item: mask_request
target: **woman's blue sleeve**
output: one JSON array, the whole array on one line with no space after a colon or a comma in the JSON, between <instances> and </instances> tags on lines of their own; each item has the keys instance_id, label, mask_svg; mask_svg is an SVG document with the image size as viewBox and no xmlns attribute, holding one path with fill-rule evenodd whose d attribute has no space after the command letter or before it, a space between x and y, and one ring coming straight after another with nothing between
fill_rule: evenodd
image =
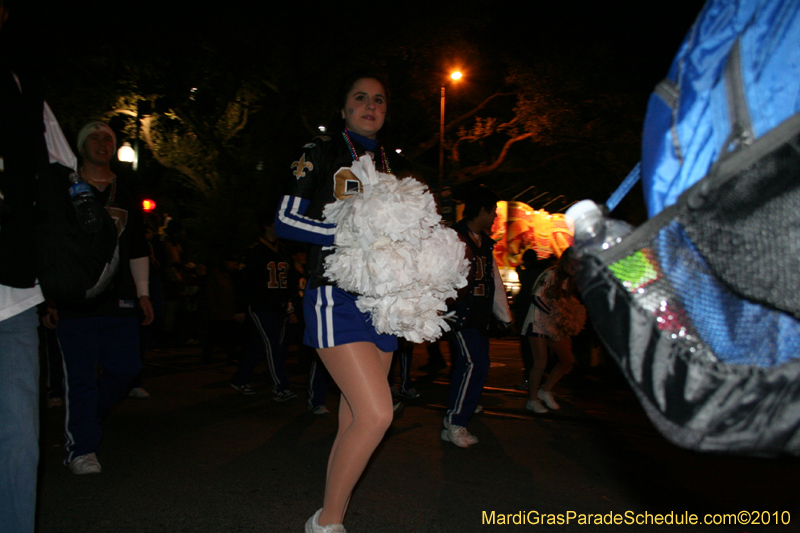
<instances>
[{"instance_id":1,"label":"woman's blue sleeve","mask_svg":"<svg viewBox=\"0 0 800 533\"><path fill-rule=\"evenodd\" d=\"M317 220L304 216L311 201L301 197L286 195L282 199L276 215L275 226L275 232L278 237L324 246L334 246L335 224Z\"/></svg>"}]
</instances>

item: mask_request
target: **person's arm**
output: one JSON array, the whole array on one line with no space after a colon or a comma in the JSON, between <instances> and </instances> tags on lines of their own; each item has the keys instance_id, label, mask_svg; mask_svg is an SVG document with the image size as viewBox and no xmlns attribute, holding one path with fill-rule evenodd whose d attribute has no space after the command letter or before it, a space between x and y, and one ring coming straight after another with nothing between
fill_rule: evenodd
<instances>
[{"instance_id":1,"label":"person's arm","mask_svg":"<svg viewBox=\"0 0 800 533\"><path fill-rule=\"evenodd\" d=\"M139 257L130 260L130 267L136 288L139 304L144 314L142 325L148 325L154 321L154 313L149 295L149 257Z\"/></svg>"},{"instance_id":2,"label":"person's arm","mask_svg":"<svg viewBox=\"0 0 800 533\"><path fill-rule=\"evenodd\" d=\"M297 161L292 163L292 185L288 194L282 198L276 216L274 229L277 237L324 246L334 246L335 225L312 218L305 215L322 179L323 165L323 144L327 141L314 139L316 141L306 145Z\"/></svg>"},{"instance_id":3,"label":"person's arm","mask_svg":"<svg viewBox=\"0 0 800 533\"><path fill-rule=\"evenodd\" d=\"M310 218L304 215L311 201L298 196L287 195L282 198L276 217L274 229L277 236L281 238L309 243L324 246L333 246L336 226L332 224Z\"/></svg>"},{"instance_id":4,"label":"person's arm","mask_svg":"<svg viewBox=\"0 0 800 533\"><path fill-rule=\"evenodd\" d=\"M496 318L505 324L512 322L512 316L508 304L508 300L505 292L505 288L496 261L493 261L493 273L495 289L494 293L493 312Z\"/></svg>"}]
</instances>

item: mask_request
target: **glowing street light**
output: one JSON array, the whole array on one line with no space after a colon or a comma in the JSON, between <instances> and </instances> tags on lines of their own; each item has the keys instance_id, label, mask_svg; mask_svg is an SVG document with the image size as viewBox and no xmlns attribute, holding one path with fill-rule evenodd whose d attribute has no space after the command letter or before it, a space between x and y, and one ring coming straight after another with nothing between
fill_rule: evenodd
<instances>
[{"instance_id":1,"label":"glowing street light","mask_svg":"<svg viewBox=\"0 0 800 533\"><path fill-rule=\"evenodd\" d=\"M135 159L135 151L129 142L125 141L118 150L117 155L119 161L124 162L132 163Z\"/></svg>"}]
</instances>

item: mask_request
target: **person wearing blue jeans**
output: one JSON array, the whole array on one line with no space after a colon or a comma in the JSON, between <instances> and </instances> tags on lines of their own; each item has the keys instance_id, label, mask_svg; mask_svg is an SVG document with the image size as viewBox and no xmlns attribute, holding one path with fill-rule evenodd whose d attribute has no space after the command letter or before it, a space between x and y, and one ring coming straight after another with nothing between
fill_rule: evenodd
<instances>
[{"instance_id":1,"label":"person wearing blue jeans","mask_svg":"<svg viewBox=\"0 0 800 533\"><path fill-rule=\"evenodd\" d=\"M37 325L39 321L35 302L32 307L7 318L0 312L0 422L0 507L0 531L19 532L34 532L34 523L39 452L38 442L39 432L39 370ZM0 301L11 291L10 287L0 286ZM37 297L27 299L27 304L36 301ZM38 298L42 298L37 286Z\"/></svg>"},{"instance_id":2,"label":"person wearing blue jeans","mask_svg":"<svg viewBox=\"0 0 800 533\"><path fill-rule=\"evenodd\" d=\"M51 160L69 168L75 167L75 159L52 112L35 85L22 72L18 72L5 60L8 56L4 47L0 54L0 532L32 533L35 528L37 473L39 457L39 346L37 306L45 300L38 282L36 224L40 214L37 207ZM9 16L7 0L0 0L0 32ZM0 40L4 45L10 41Z\"/></svg>"},{"instance_id":3,"label":"person wearing blue jeans","mask_svg":"<svg viewBox=\"0 0 800 533\"><path fill-rule=\"evenodd\" d=\"M463 218L452 227L466 245L466 257L470 263L470 270L467 277L467 286L460 290L457 299L449 308L454 314L453 332L455 359L448 408L443 424L441 439L461 447L468 447L478 442L478 438L467 431L466 425L477 409L490 366L488 329L493 316L506 325L511 322L511 315L499 271L493 257L494 242L489 233L496 217L497 195L486 187L481 186L466 196Z\"/></svg>"}]
</instances>

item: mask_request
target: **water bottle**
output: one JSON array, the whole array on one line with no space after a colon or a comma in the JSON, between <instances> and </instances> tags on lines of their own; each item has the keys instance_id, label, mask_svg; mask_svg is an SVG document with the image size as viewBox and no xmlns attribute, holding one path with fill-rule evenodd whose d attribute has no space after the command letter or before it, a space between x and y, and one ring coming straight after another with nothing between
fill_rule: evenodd
<instances>
[{"instance_id":1,"label":"water bottle","mask_svg":"<svg viewBox=\"0 0 800 533\"><path fill-rule=\"evenodd\" d=\"M652 251L647 247L631 250L628 255L607 266L608 270L619 280L637 305L653 315L659 329L668 333L674 338L682 338L691 339L695 333L681 306L675 301L674 292L664 276ZM583 200L573 205L565 214L574 220L574 242L578 257L586 253L591 255L614 246L633 231L633 227L626 222L606 217L600 207L590 200Z\"/></svg>"},{"instance_id":2,"label":"water bottle","mask_svg":"<svg viewBox=\"0 0 800 533\"><path fill-rule=\"evenodd\" d=\"M601 251L612 247L619 243L622 239L633 231L633 227L626 222L609 218L604 215L600 207L591 200L583 200L575 204L567 210L566 215L574 220L574 246L579 253Z\"/></svg>"},{"instance_id":3,"label":"water bottle","mask_svg":"<svg viewBox=\"0 0 800 533\"><path fill-rule=\"evenodd\" d=\"M102 226L101 207L97 202L90 186L84 181L80 177L76 172L72 172L69 177L70 184L69 193L72 203L76 211L79 224L82 230L88 233L93 233L99 231Z\"/></svg>"}]
</instances>

